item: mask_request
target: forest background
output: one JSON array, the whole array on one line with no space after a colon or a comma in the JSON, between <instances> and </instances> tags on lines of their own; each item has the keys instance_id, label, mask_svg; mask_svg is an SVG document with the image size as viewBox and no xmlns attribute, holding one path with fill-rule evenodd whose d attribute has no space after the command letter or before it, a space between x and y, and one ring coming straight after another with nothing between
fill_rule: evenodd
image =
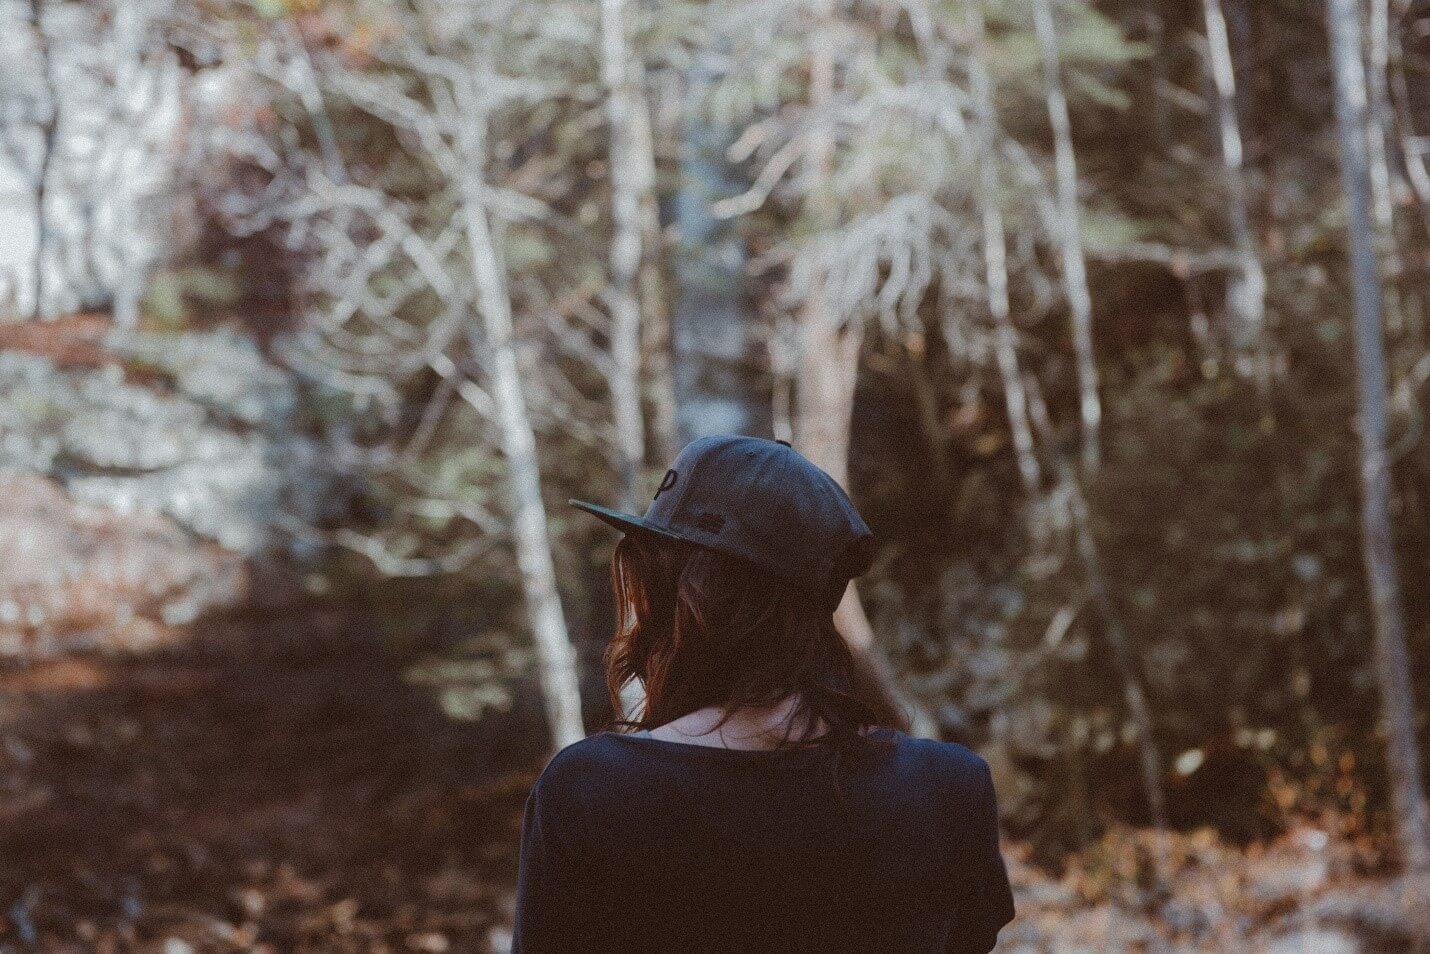
<instances>
[{"instance_id":1,"label":"forest background","mask_svg":"<svg viewBox=\"0 0 1430 954\"><path fill-rule=\"evenodd\" d=\"M563 505L571 495L641 511L678 447L702 434L735 431L783 438L846 484L881 542L877 564L842 603L837 620L883 704L919 733L973 745L994 767L1023 919L1004 934L1007 950L1413 950L1430 918L1430 838L1424 764L1430 717L1430 446L1423 437L1430 381L1430 4L1411 0L5 0L0 18L0 523L6 544L0 587L0 950L504 950L520 803L545 757L611 718L598 660L612 623L606 568L613 537Z\"/></svg>"}]
</instances>

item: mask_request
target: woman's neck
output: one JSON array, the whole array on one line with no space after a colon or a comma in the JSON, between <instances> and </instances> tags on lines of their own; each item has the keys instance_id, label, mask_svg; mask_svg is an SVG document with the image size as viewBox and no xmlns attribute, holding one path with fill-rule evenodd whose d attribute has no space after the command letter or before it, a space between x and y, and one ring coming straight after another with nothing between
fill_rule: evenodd
<instances>
[{"instance_id":1,"label":"woman's neck","mask_svg":"<svg viewBox=\"0 0 1430 954\"><path fill-rule=\"evenodd\" d=\"M656 739L731 749L764 750L776 748L783 742L787 724L799 700L796 694L772 706L762 707L743 707L734 711L722 727L715 727L727 710L717 706L707 707L687 714L651 730L650 735ZM813 735L819 735L828 729L822 718L816 724Z\"/></svg>"}]
</instances>

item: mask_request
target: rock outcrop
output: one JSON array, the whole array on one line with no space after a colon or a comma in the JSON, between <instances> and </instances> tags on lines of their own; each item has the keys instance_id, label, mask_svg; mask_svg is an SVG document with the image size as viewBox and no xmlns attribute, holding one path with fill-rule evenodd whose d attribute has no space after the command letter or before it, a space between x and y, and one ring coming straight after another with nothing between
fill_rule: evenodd
<instances>
[{"instance_id":1,"label":"rock outcrop","mask_svg":"<svg viewBox=\"0 0 1430 954\"><path fill-rule=\"evenodd\" d=\"M232 331L172 334L120 331L77 320L40 325L49 335L9 333L0 353L0 489L8 503L0 514L0 537L8 541L9 557L0 568L0 656L52 655L76 648L149 645L163 638L165 628L185 624L205 610L243 598L246 559L272 552L284 542L273 530L284 514L308 521L326 501L317 451L296 428L297 384L291 375L266 360L250 340Z\"/></svg>"}]
</instances>

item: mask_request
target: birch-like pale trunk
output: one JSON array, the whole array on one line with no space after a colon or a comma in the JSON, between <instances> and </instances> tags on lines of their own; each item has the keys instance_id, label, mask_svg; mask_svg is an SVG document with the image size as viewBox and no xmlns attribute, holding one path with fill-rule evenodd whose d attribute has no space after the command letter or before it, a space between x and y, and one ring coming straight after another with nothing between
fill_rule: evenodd
<instances>
[{"instance_id":1,"label":"birch-like pale trunk","mask_svg":"<svg viewBox=\"0 0 1430 954\"><path fill-rule=\"evenodd\" d=\"M40 150L34 181L35 213L35 245L33 267L34 302L31 317L37 319L45 315L45 259L49 243L49 220L47 208L48 188L56 145L61 107L51 45L43 24L44 0L29 0L29 21L34 34L48 110L45 118L40 124Z\"/></svg>"},{"instance_id":2,"label":"birch-like pale trunk","mask_svg":"<svg viewBox=\"0 0 1430 954\"><path fill-rule=\"evenodd\" d=\"M490 365L493 396L496 407L513 516L512 532L522 586L535 645L539 676L552 743L558 750L585 737L576 653L569 637L557 587L534 435L521 381L514 339L512 314L505 273L496 248L483 195L485 177L482 157L468 158L461 213L467 237ZM485 135L469 132L475 142L485 145Z\"/></svg>"},{"instance_id":3,"label":"birch-like pale trunk","mask_svg":"<svg viewBox=\"0 0 1430 954\"><path fill-rule=\"evenodd\" d=\"M1416 718L1402 598L1391 521L1391 479L1387 443L1387 374L1382 318L1382 294L1372 220L1366 133L1367 94L1362 54L1360 20L1356 0L1328 0L1328 18L1335 83L1335 107L1341 144L1342 181L1347 203L1353 295L1360 449L1362 552L1375 624L1375 658L1379 679L1397 836L1406 869L1419 874L1430 874L1430 820L1415 733Z\"/></svg>"},{"instance_id":4,"label":"birch-like pale trunk","mask_svg":"<svg viewBox=\"0 0 1430 954\"><path fill-rule=\"evenodd\" d=\"M158 13L146 2L131 2L115 6L111 28L112 44L110 49L114 64L113 90L115 114L141 119L146 113L141 109L131 114L136 92L146 86L146 70L153 23ZM112 288L112 313L115 326L122 329L136 329L140 322L141 302L148 276L148 263L131 256L132 246L126 243L113 249L125 263ZM135 203L131 197L124 213L131 228L137 226ZM125 128L128 123L116 123L123 131L116 130L121 137L138 131ZM96 237L91 230L88 244L93 248ZM92 250L88 257L93 270L94 254ZM114 185L122 188L123 183L116 181ZM156 82L160 66L156 64ZM141 142L143 136L134 136Z\"/></svg>"},{"instance_id":5,"label":"birch-like pale trunk","mask_svg":"<svg viewBox=\"0 0 1430 954\"><path fill-rule=\"evenodd\" d=\"M625 0L601 0L601 82L606 88L606 124L608 128L611 177L611 285L605 295L611 309L611 412L615 425L621 510L638 514L642 509L641 471L645 464L645 419L641 401L643 312L641 297L642 250L654 201L655 156L652 152L651 126L640 79L626 42ZM621 687L622 717L636 719L645 706L645 687L636 678Z\"/></svg>"},{"instance_id":6,"label":"birch-like pale trunk","mask_svg":"<svg viewBox=\"0 0 1430 954\"><path fill-rule=\"evenodd\" d=\"M657 194L657 172L651 110L646 85L646 73L642 59L636 55L630 59L634 127L633 144L639 183L642 256L638 285L641 316L646 394L650 409L650 430L657 458L662 462L673 460L680 448L680 442L672 338L672 318L663 268L665 244Z\"/></svg>"},{"instance_id":7,"label":"birch-like pale trunk","mask_svg":"<svg viewBox=\"0 0 1430 954\"><path fill-rule=\"evenodd\" d=\"M641 312L637 285L642 258L640 171L636 154L636 115L627 50L624 0L600 0L601 74L606 93L606 112L609 140L609 164L613 229L609 254L610 282L606 295L611 317L611 369L608 381L612 407L621 509L634 513L643 497L640 482L645 455L644 424L641 402Z\"/></svg>"},{"instance_id":8,"label":"birch-like pale trunk","mask_svg":"<svg viewBox=\"0 0 1430 954\"><path fill-rule=\"evenodd\" d=\"M1228 206L1228 219L1238 264L1237 272L1228 285L1227 304L1232 346L1245 358L1249 356L1254 364L1256 377L1262 378L1265 372L1263 356L1267 281L1252 229L1244 164L1244 143L1240 130L1236 105L1237 95L1236 78L1227 27L1220 0L1203 0L1204 16L1207 35L1207 58L1216 94L1216 118Z\"/></svg>"},{"instance_id":9,"label":"birch-like pale trunk","mask_svg":"<svg viewBox=\"0 0 1430 954\"><path fill-rule=\"evenodd\" d=\"M1390 19L1389 0L1370 0L1369 41L1367 51L1368 107L1366 116L1369 171L1373 217L1382 246L1387 252L1393 248L1393 182L1388 159L1388 135L1393 122L1388 87L1390 60Z\"/></svg>"},{"instance_id":10,"label":"birch-like pale trunk","mask_svg":"<svg viewBox=\"0 0 1430 954\"><path fill-rule=\"evenodd\" d=\"M1034 507L1043 497L1041 468L1035 452L1023 379L1019 369L1017 334L1011 319L1006 236L1001 204L1001 190L995 149L997 122L995 112L992 82L985 60L985 30L982 0L968 6L967 20L970 37L968 64L970 90L977 119L977 144L980 185L978 195L983 231L983 244L988 305L995 332L995 350L1019 472L1026 498Z\"/></svg>"},{"instance_id":11,"label":"birch-like pale trunk","mask_svg":"<svg viewBox=\"0 0 1430 954\"><path fill-rule=\"evenodd\" d=\"M1098 374L1093 346L1092 305L1081 233L1077 159L1072 140L1071 121L1062 79L1058 41L1051 0L1034 0L1034 25L1042 52L1046 103L1054 137L1059 239L1065 289L1069 305L1077 370L1082 437L1082 466L1086 474L1095 474L1100 465L1100 427L1102 414Z\"/></svg>"},{"instance_id":12,"label":"birch-like pale trunk","mask_svg":"<svg viewBox=\"0 0 1430 954\"><path fill-rule=\"evenodd\" d=\"M1387 323L1395 333L1403 329L1405 310L1401 295L1402 262L1395 232L1394 205L1395 180L1389 160L1391 130L1394 126L1394 111L1390 100L1389 81L1391 63L1390 0L1369 0L1368 40L1366 49L1367 99L1366 122L1367 154L1372 216L1384 285L1384 310Z\"/></svg>"},{"instance_id":13,"label":"birch-like pale trunk","mask_svg":"<svg viewBox=\"0 0 1430 954\"><path fill-rule=\"evenodd\" d=\"M796 402L794 446L847 489L853 401L862 343L862 325L857 321L837 322L818 275L811 280L800 314L800 347L795 372ZM854 655L865 695L883 719L918 736L936 735L933 719L898 687L892 668L878 645L854 583L850 583L835 613L836 627ZM832 14L830 0L822 0L814 10L818 21L809 38L810 75L809 107L815 123L805 153L804 184L808 211L818 227L827 225L833 216L826 190L833 163L833 145L824 114L834 96L834 64L828 27Z\"/></svg>"}]
</instances>

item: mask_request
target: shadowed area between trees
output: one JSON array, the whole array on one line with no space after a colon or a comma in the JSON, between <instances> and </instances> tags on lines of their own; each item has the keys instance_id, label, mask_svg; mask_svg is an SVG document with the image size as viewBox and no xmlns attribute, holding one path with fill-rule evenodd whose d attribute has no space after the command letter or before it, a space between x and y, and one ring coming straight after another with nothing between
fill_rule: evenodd
<instances>
[{"instance_id":1,"label":"shadowed area between trees","mask_svg":"<svg viewBox=\"0 0 1430 954\"><path fill-rule=\"evenodd\" d=\"M360 613L310 605L276 619L232 616L202 622L183 649L123 659L79 658L0 672L0 726L5 791L0 810L0 895L12 903L0 935L2 948L142 950L175 938L203 950L249 949L257 942L272 950L487 950L490 928L507 923L521 806L541 759L531 735L503 730L500 714L477 724L454 721L442 712L428 689L403 682L404 658L380 640Z\"/></svg>"}]
</instances>

